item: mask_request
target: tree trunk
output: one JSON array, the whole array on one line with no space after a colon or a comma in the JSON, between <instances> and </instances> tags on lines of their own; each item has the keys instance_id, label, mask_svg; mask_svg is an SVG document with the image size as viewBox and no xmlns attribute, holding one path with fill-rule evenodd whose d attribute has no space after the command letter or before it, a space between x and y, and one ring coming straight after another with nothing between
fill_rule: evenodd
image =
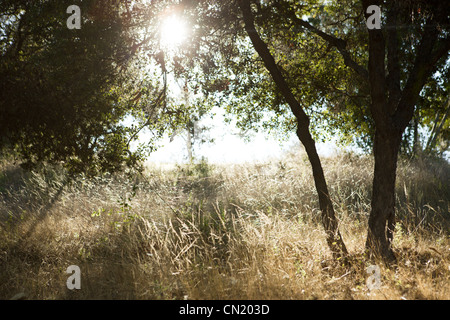
<instances>
[{"instance_id":1,"label":"tree trunk","mask_svg":"<svg viewBox=\"0 0 450 320\"><path fill-rule=\"evenodd\" d=\"M421 147L420 145L418 129L419 125L418 115L417 115L413 117L413 144L412 155L414 156L418 156L421 151Z\"/></svg>"},{"instance_id":2,"label":"tree trunk","mask_svg":"<svg viewBox=\"0 0 450 320\"><path fill-rule=\"evenodd\" d=\"M191 123L188 123L186 131L186 145L188 157L189 164L192 164L193 160L193 151L191 130L190 125L191 127Z\"/></svg>"},{"instance_id":3,"label":"tree trunk","mask_svg":"<svg viewBox=\"0 0 450 320\"><path fill-rule=\"evenodd\" d=\"M375 165L374 172L371 211L369 219L368 232L366 244L366 248L373 257L381 259L388 263L394 263L396 260L392 247L393 234L395 226L395 188L397 161L401 140L401 133L377 130L374 143L374 153Z\"/></svg>"},{"instance_id":4,"label":"tree trunk","mask_svg":"<svg viewBox=\"0 0 450 320\"><path fill-rule=\"evenodd\" d=\"M326 181L319 156L316 149L315 142L312 138L308 129L299 125L297 131L297 135L304 146L310 163L312 168L314 181L319 200L319 205L321 212L322 221L326 234L326 241L335 259L341 258L347 256L348 254L346 247L339 231L338 223L329 193Z\"/></svg>"}]
</instances>

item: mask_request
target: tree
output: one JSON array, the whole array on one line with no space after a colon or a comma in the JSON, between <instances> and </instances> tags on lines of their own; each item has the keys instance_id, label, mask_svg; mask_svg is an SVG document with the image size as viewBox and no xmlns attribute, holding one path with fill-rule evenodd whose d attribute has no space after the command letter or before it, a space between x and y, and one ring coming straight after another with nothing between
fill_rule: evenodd
<instances>
[{"instance_id":1,"label":"tree","mask_svg":"<svg viewBox=\"0 0 450 320\"><path fill-rule=\"evenodd\" d=\"M420 94L428 78L436 71L436 67L441 59L446 59L450 48L450 42L448 38L449 16L448 7L439 1L413 1L409 2L391 1L383 3L379 0L376 4L382 6L386 19L384 28L368 30L369 38L368 42L369 48L368 72L371 91L371 113L375 123L376 130L373 150L375 162L372 202L366 246L386 261L395 261L395 256L392 250L391 246L395 224L395 183L397 159L403 134L414 113L414 109L419 99ZM421 32L414 46L413 62L411 67L407 70L402 69L401 63L404 53L401 49L408 33L399 29L402 23L419 28ZM364 12L367 12L367 7L375 3L365 0L362 2ZM412 18L418 19L414 24Z\"/></svg>"},{"instance_id":2,"label":"tree","mask_svg":"<svg viewBox=\"0 0 450 320\"><path fill-rule=\"evenodd\" d=\"M65 24L70 15L65 11L74 1L1 1L0 39L0 148L14 152L22 160L25 167L31 168L40 162L62 163L72 172L95 174L100 171L114 171L122 169L124 165L136 166L146 151L141 148L131 152L129 145L136 136L137 126L130 127L123 124L123 119L128 115L142 113L142 105L153 103L154 109L160 108L162 99L158 99L157 88L147 87L150 83L144 81L146 76L136 72L138 67L133 59L135 36L126 14L127 1L87 1L79 2L82 20L81 28L71 30ZM156 120L148 123L157 131L162 129ZM139 93L147 99L138 99Z\"/></svg>"},{"instance_id":3,"label":"tree","mask_svg":"<svg viewBox=\"0 0 450 320\"><path fill-rule=\"evenodd\" d=\"M260 37L255 27L254 18L249 1L241 0L237 3L243 15L244 27L255 49L263 61L264 65L270 73L278 89L281 93L288 104L297 121L297 135L304 146L312 167L314 180L319 199L319 203L322 214L322 222L326 232L327 243L335 257L341 257L347 254L347 250L340 234L338 227L338 222L336 218L331 200L321 163L314 141L309 130L309 126L310 122L309 118L293 94L285 78L276 63L267 45Z\"/></svg>"},{"instance_id":4,"label":"tree","mask_svg":"<svg viewBox=\"0 0 450 320\"><path fill-rule=\"evenodd\" d=\"M213 142L214 139L209 138L207 133L211 128L203 124L202 121L211 109L207 102L205 103L204 98L200 95L195 94L195 88L192 88L188 81L187 77L186 79L182 79L182 86L178 81L174 81L182 92L170 98L170 101L180 109L180 116L184 119L180 122L179 126L174 128L174 132L170 136L170 141L171 143L176 136L182 137L186 144L187 158L188 162L191 163L195 160L195 150L197 146L207 142ZM182 75L178 75L178 77L182 77Z\"/></svg>"}]
</instances>

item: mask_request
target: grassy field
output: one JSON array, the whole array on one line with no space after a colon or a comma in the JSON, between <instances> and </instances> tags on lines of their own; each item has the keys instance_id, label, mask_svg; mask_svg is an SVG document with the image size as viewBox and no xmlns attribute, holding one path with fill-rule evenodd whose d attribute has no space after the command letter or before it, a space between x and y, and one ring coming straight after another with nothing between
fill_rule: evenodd
<instances>
[{"instance_id":1,"label":"grassy field","mask_svg":"<svg viewBox=\"0 0 450 320\"><path fill-rule=\"evenodd\" d=\"M9 299L18 293L29 299L450 299L450 184L450 168L447 163L435 160L400 161L397 182L397 222L394 245L399 265L388 268L379 264L381 287L369 291L367 268L375 263L366 259L363 252L369 212L373 163L372 158L347 155L324 159L324 168L340 223L341 232L351 255L351 267L332 260L326 244L309 164L304 154L291 154L280 160L257 164L239 165L212 165L202 162L195 165L180 165L169 168L149 167L144 175L107 175L90 180L81 176L69 181L61 169L45 167L34 173L24 172L17 166L5 160L0 165L0 299ZM70 275L65 272L69 265L78 265L81 271L81 290L69 290L65 283Z\"/></svg>"}]
</instances>

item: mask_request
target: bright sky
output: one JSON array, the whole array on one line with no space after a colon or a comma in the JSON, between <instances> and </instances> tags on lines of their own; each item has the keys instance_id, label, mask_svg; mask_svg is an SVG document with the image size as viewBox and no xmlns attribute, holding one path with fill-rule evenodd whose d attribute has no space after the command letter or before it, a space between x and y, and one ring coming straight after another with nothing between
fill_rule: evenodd
<instances>
[{"instance_id":1,"label":"bright sky","mask_svg":"<svg viewBox=\"0 0 450 320\"><path fill-rule=\"evenodd\" d=\"M230 163L261 162L271 158L281 158L285 152L296 150L299 146L299 141L295 134L290 135L287 141L283 142L278 141L276 138L270 137L263 133L252 133L252 138L250 142L246 142L239 135L239 130L231 125L225 124L220 110L215 110L217 115L211 120L205 121L212 129L207 133L209 137L215 139L214 143L205 143L194 148L194 158L199 159L203 156L211 163ZM181 133L171 141L167 136L161 144L165 145L149 156L148 161L154 163L178 163L187 162L187 150L186 143L184 138L185 134ZM318 151L321 156L330 156L335 152L336 148L334 144L330 142L317 144ZM146 139L145 134L141 136L142 142Z\"/></svg>"}]
</instances>

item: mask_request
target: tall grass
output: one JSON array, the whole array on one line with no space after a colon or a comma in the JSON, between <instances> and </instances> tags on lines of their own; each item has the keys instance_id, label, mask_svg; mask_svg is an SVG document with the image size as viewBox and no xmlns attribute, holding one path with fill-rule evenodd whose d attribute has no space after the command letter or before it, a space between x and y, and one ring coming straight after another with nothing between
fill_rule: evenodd
<instances>
[{"instance_id":1,"label":"tall grass","mask_svg":"<svg viewBox=\"0 0 450 320\"><path fill-rule=\"evenodd\" d=\"M69 180L62 170L45 166L35 173L27 173L7 162L2 162L0 180L0 298L8 299L21 292L31 299L450 299L449 177L450 171L447 163L428 159L417 161L400 160L397 180L398 220L394 243L399 265L389 269L381 265L381 288L371 291L366 284L368 266L375 262L366 259L363 253L370 203L373 162L369 157L344 155L324 160L324 168L344 239L351 255L351 266L343 266L332 260L326 244L310 168L304 154L291 154L281 160L243 165L211 165L203 162L193 165L179 165L171 168L149 167L144 174L117 174L88 179L82 176ZM81 290L69 290L66 286L66 267L77 264L81 270Z\"/></svg>"}]
</instances>

